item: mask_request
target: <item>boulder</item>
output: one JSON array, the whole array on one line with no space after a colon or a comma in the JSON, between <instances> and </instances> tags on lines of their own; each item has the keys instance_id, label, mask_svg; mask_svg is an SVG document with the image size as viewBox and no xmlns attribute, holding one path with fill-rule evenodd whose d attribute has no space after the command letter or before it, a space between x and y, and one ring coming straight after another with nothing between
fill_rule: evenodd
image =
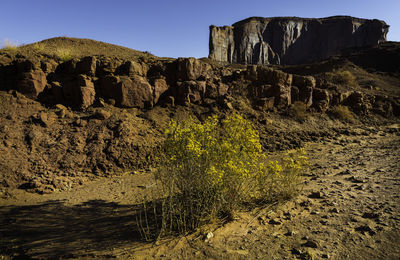
<instances>
[{"instance_id":1,"label":"boulder","mask_svg":"<svg viewBox=\"0 0 400 260\"><path fill-rule=\"evenodd\" d=\"M312 94L312 100L313 106L319 110L320 111L325 111L329 108L330 100L331 102L330 94L328 90L324 89L314 88Z\"/></svg>"},{"instance_id":2,"label":"boulder","mask_svg":"<svg viewBox=\"0 0 400 260\"><path fill-rule=\"evenodd\" d=\"M294 73L292 84L300 89L303 89L308 87L315 88L316 86L316 79L312 76L307 76L295 75Z\"/></svg>"},{"instance_id":3,"label":"boulder","mask_svg":"<svg viewBox=\"0 0 400 260\"><path fill-rule=\"evenodd\" d=\"M176 96L177 102L181 104L199 103L203 100L207 85L205 81L187 81L183 82L179 82L177 83Z\"/></svg>"},{"instance_id":4,"label":"boulder","mask_svg":"<svg viewBox=\"0 0 400 260\"><path fill-rule=\"evenodd\" d=\"M102 97L115 100L117 106L126 107L131 107L146 108L150 107L154 104L153 95L153 89L149 83L146 79L140 76L134 75L133 77L123 76L118 76L108 75L100 80L99 88Z\"/></svg>"},{"instance_id":5,"label":"boulder","mask_svg":"<svg viewBox=\"0 0 400 260\"><path fill-rule=\"evenodd\" d=\"M278 85L273 86L274 95L273 95L275 98L275 106L279 108L280 107L286 107L290 105L291 103L291 86L280 84L276 84Z\"/></svg>"},{"instance_id":6,"label":"boulder","mask_svg":"<svg viewBox=\"0 0 400 260\"><path fill-rule=\"evenodd\" d=\"M76 74L76 66L79 60L75 59L71 59L71 60L64 62L58 65L55 71L57 75L58 74L68 75L72 75Z\"/></svg>"},{"instance_id":7,"label":"boulder","mask_svg":"<svg viewBox=\"0 0 400 260\"><path fill-rule=\"evenodd\" d=\"M118 74L118 69L123 63L124 62L116 58L111 58L107 57L107 58L100 59L98 62L98 65L96 70L96 74L98 74L98 77L103 77L107 75L116 74Z\"/></svg>"},{"instance_id":8,"label":"boulder","mask_svg":"<svg viewBox=\"0 0 400 260\"><path fill-rule=\"evenodd\" d=\"M290 86L292 83L293 78L292 74L290 74L277 70L263 66L257 66L257 80L258 82L263 84L280 85Z\"/></svg>"},{"instance_id":9,"label":"boulder","mask_svg":"<svg viewBox=\"0 0 400 260\"><path fill-rule=\"evenodd\" d=\"M90 76L95 76L96 70L96 64L97 60L96 57L90 56L89 56L81 59L76 65L76 72L79 74L84 74Z\"/></svg>"},{"instance_id":10,"label":"boulder","mask_svg":"<svg viewBox=\"0 0 400 260\"><path fill-rule=\"evenodd\" d=\"M75 107L86 108L92 105L95 99L95 90L94 85L90 77L83 75L79 75L72 78L64 83L62 89L64 98L66 103L70 105Z\"/></svg>"},{"instance_id":11,"label":"boulder","mask_svg":"<svg viewBox=\"0 0 400 260\"><path fill-rule=\"evenodd\" d=\"M45 89L38 97L39 101L50 105L61 104L65 102L61 83L59 82L54 81L47 85Z\"/></svg>"},{"instance_id":12,"label":"boulder","mask_svg":"<svg viewBox=\"0 0 400 260\"><path fill-rule=\"evenodd\" d=\"M157 103L162 95L169 89L169 85L168 87L166 80L162 78L158 79L155 79L154 82L153 86L154 86L153 94L154 104L158 104Z\"/></svg>"},{"instance_id":13,"label":"boulder","mask_svg":"<svg viewBox=\"0 0 400 260\"><path fill-rule=\"evenodd\" d=\"M184 81L197 80L200 76L207 77L212 73L212 69L210 65L194 58L179 58L175 61L176 65L176 71L177 81Z\"/></svg>"},{"instance_id":14,"label":"boulder","mask_svg":"<svg viewBox=\"0 0 400 260\"><path fill-rule=\"evenodd\" d=\"M117 74L120 75L132 76L137 75L145 77L146 76L149 69L147 65L143 63L139 63L134 61L128 61L119 66L117 70Z\"/></svg>"},{"instance_id":15,"label":"boulder","mask_svg":"<svg viewBox=\"0 0 400 260\"><path fill-rule=\"evenodd\" d=\"M47 74L52 73L50 72L54 72L58 65L59 64L55 61L53 60L49 60L47 61L41 61L41 62L40 66L43 72Z\"/></svg>"},{"instance_id":16,"label":"boulder","mask_svg":"<svg viewBox=\"0 0 400 260\"><path fill-rule=\"evenodd\" d=\"M359 114L365 114L369 112L369 111L372 107L367 97L361 92L357 91L353 91L343 103L348 106L352 108L353 111Z\"/></svg>"},{"instance_id":17,"label":"boulder","mask_svg":"<svg viewBox=\"0 0 400 260\"><path fill-rule=\"evenodd\" d=\"M46 76L42 70L38 69L37 70L33 70L29 72L22 73L19 77L18 81L17 82L16 90L28 97L34 99L36 99L39 94L45 89L47 82Z\"/></svg>"}]
</instances>

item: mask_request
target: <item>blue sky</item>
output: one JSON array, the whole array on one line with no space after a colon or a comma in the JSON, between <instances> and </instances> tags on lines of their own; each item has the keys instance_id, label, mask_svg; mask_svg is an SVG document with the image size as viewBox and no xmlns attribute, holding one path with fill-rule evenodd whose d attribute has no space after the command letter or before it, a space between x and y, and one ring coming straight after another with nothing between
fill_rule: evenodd
<instances>
[{"instance_id":1,"label":"blue sky","mask_svg":"<svg viewBox=\"0 0 400 260\"><path fill-rule=\"evenodd\" d=\"M111 0L7 0L1 0L0 7L0 39L3 43L5 39L18 44L30 43L57 36L64 36L93 39L120 45L143 51L149 51L157 56L172 57L204 57L208 56L209 25L213 24L218 26L229 25L251 16L269 17L274 16L322 17L337 15L348 15L370 19L374 18L384 20L391 26L388 35L388 40L400 41L400 0L301 0L278 0L274 1L264 0L233 0L229 1L221 0L149 0L133 1Z\"/></svg>"}]
</instances>

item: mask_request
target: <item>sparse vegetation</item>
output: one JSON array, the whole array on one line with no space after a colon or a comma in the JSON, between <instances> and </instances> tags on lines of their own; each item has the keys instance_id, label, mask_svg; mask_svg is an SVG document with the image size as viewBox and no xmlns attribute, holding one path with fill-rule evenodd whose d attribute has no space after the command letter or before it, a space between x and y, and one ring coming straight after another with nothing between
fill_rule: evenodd
<instances>
[{"instance_id":1,"label":"sparse vegetation","mask_svg":"<svg viewBox=\"0 0 400 260\"><path fill-rule=\"evenodd\" d=\"M14 43L7 39L5 39L4 42L4 48L3 46L2 50L9 51L16 51L18 48L17 44Z\"/></svg>"},{"instance_id":2,"label":"sparse vegetation","mask_svg":"<svg viewBox=\"0 0 400 260\"><path fill-rule=\"evenodd\" d=\"M352 72L346 70L344 71L334 70L336 71L324 73L327 80L335 84L342 85L344 85L352 87L359 87L358 82L357 84L355 76L351 73Z\"/></svg>"},{"instance_id":3,"label":"sparse vegetation","mask_svg":"<svg viewBox=\"0 0 400 260\"><path fill-rule=\"evenodd\" d=\"M39 52L43 52L45 50L45 46L42 44L38 42L36 42L31 45L33 50Z\"/></svg>"},{"instance_id":4,"label":"sparse vegetation","mask_svg":"<svg viewBox=\"0 0 400 260\"><path fill-rule=\"evenodd\" d=\"M295 101L289 108L288 112L289 116L297 120L301 121L306 119L308 115L306 109L307 111L307 107L305 103L300 101Z\"/></svg>"},{"instance_id":5,"label":"sparse vegetation","mask_svg":"<svg viewBox=\"0 0 400 260\"><path fill-rule=\"evenodd\" d=\"M353 114L349 109L347 106L337 105L339 106L335 106L331 109L331 113L337 118L341 120L348 121L350 121L354 119L354 115Z\"/></svg>"},{"instance_id":6,"label":"sparse vegetation","mask_svg":"<svg viewBox=\"0 0 400 260\"><path fill-rule=\"evenodd\" d=\"M288 152L287 156L275 161L267 161L267 156L262 151L258 134L250 122L238 115L234 115L220 121L216 116L207 119L203 124L190 121L183 125L172 120L166 130L166 140L164 144L164 153L160 160L160 168L156 175L156 179L162 186L164 197L160 211L155 206L152 211L154 217L161 211L161 234L176 232L183 234L192 231L205 224L220 219L232 219L234 212L244 205L255 205L259 203L267 203L289 198L298 190L302 171L307 163L307 159L302 150ZM150 230L147 219L142 230ZM145 214L145 220L149 214Z\"/></svg>"},{"instance_id":7,"label":"sparse vegetation","mask_svg":"<svg viewBox=\"0 0 400 260\"><path fill-rule=\"evenodd\" d=\"M59 48L61 49L57 49L56 54L57 57L61 59L61 60L65 62L71 60L73 57L71 51L69 49Z\"/></svg>"}]
</instances>

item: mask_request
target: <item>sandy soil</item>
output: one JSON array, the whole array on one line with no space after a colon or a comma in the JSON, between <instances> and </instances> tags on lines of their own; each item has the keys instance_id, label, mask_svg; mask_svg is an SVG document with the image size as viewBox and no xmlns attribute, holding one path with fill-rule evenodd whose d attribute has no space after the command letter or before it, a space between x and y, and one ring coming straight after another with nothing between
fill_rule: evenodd
<instances>
[{"instance_id":1,"label":"sandy soil","mask_svg":"<svg viewBox=\"0 0 400 260\"><path fill-rule=\"evenodd\" d=\"M239 213L236 220L218 228L212 227L186 237L172 238L151 243L141 242L136 221L135 210L143 199L150 194L155 187L151 172L136 172L114 177L103 178L66 190L42 195L29 193L19 189L3 191L0 201L0 257L5 259L12 258L129 258L150 259L154 258L177 259L321 259L399 259L400 253L400 149L400 125L390 125L378 129L365 127L354 129L349 133L318 143L309 143L305 146L311 161L310 173L305 177L304 188L296 198L283 204ZM213 237L206 240L206 234Z\"/></svg>"}]
</instances>

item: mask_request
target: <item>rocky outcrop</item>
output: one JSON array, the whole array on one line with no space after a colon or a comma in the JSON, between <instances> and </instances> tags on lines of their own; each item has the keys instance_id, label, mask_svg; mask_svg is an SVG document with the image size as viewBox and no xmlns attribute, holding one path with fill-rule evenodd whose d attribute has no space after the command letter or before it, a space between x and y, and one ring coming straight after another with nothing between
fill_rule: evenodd
<instances>
[{"instance_id":1,"label":"rocky outcrop","mask_svg":"<svg viewBox=\"0 0 400 260\"><path fill-rule=\"evenodd\" d=\"M344 16L337 16L328 18L312 19L308 18L286 17L269 18L253 17L236 23L231 26L218 27L210 25L209 53L209 58L217 61L233 63L252 64L298 64L321 60L337 54L344 48L375 45L386 40L389 26L384 21L363 19Z\"/></svg>"},{"instance_id":2,"label":"rocky outcrop","mask_svg":"<svg viewBox=\"0 0 400 260\"><path fill-rule=\"evenodd\" d=\"M159 60L155 62L133 61L100 56L86 57L62 62L51 59L36 59L21 57L13 60L0 56L0 90L19 92L32 99L36 99L43 103L50 105L62 104L75 109L85 109L106 103L120 107L148 109L158 105L182 105L189 106L193 104L215 108L232 109L233 97L239 96L247 98L256 110L284 110L300 100L308 110L326 111L334 106L343 105L350 107L354 112L361 114L373 112L388 116L400 114L400 106L397 100L357 92L345 85L328 81L323 76L299 75L293 72L279 70L270 66L254 65L217 66L211 62L189 58Z\"/></svg>"}]
</instances>

